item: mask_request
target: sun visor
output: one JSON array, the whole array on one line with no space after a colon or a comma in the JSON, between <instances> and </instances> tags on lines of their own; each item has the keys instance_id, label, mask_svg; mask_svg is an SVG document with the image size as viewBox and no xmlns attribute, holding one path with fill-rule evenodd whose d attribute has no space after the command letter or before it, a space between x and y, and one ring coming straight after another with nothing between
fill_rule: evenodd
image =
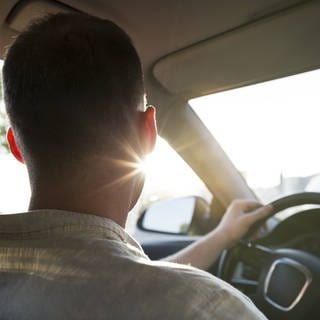
<instances>
[{"instance_id":1,"label":"sun visor","mask_svg":"<svg viewBox=\"0 0 320 320\"><path fill-rule=\"evenodd\" d=\"M30 24L32 20L41 18L49 14L55 14L61 12L74 12L74 10L66 6L59 4L55 2L43 1L25 1L14 7L9 16L7 22L10 28L16 31L21 32Z\"/></svg>"},{"instance_id":2,"label":"sun visor","mask_svg":"<svg viewBox=\"0 0 320 320\"><path fill-rule=\"evenodd\" d=\"M307 4L301 5L276 15L242 27L202 42L172 54L158 61L154 67L153 74L163 87L172 93L191 97L258 82L264 81L313 69L320 67L320 5L319 1L312 1Z\"/></svg>"}]
</instances>

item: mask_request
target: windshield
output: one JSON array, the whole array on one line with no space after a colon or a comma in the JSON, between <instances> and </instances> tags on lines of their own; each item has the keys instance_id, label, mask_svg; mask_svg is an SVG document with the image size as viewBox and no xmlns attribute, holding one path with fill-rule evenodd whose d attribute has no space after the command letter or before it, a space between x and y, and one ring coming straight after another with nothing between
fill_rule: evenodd
<instances>
[{"instance_id":1,"label":"windshield","mask_svg":"<svg viewBox=\"0 0 320 320\"><path fill-rule=\"evenodd\" d=\"M320 93L319 89L320 79L320 70L297 75L263 83L210 95L190 100L190 105L214 136L259 198L264 202L268 202L285 195L305 191L315 191L320 192L320 149L319 145L320 135Z\"/></svg>"}]
</instances>

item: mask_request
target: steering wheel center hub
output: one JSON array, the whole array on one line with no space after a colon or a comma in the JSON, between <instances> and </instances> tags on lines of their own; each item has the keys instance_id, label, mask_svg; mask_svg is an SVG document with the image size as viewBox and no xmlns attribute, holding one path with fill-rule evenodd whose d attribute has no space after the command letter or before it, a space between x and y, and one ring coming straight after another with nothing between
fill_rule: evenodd
<instances>
[{"instance_id":1,"label":"steering wheel center hub","mask_svg":"<svg viewBox=\"0 0 320 320\"><path fill-rule=\"evenodd\" d=\"M271 266L265 279L264 288L264 298L273 306L283 311L290 311L298 304L312 281L312 276L308 268L293 259L285 258L281 258L274 261Z\"/></svg>"}]
</instances>

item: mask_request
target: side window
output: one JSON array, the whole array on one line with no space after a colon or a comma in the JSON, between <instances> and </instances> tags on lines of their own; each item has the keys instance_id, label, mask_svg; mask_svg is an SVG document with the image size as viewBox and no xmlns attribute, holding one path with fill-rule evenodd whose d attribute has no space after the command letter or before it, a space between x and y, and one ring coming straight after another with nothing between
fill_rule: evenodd
<instances>
[{"instance_id":1,"label":"side window","mask_svg":"<svg viewBox=\"0 0 320 320\"><path fill-rule=\"evenodd\" d=\"M143 209L148 207L155 202L167 199L192 195L200 196L210 203L212 199L212 195L201 179L199 178L191 168L176 152L165 140L160 137L158 137L156 146L154 151L146 160L144 166L146 177L144 189L141 197L137 204L130 214L127 224L127 228L130 233L135 233L135 223L139 215Z\"/></svg>"},{"instance_id":2,"label":"side window","mask_svg":"<svg viewBox=\"0 0 320 320\"><path fill-rule=\"evenodd\" d=\"M204 184L191 168L176 152L165 140L160 137L158 137L156 146L154 152L147 158L145 166L146 178L144 190L142 198L143 204L147 205L151 202L157 201L161 199L186 196L191 195L198 195L210 202L212 195Z\"/></svg>"}]
</instances>

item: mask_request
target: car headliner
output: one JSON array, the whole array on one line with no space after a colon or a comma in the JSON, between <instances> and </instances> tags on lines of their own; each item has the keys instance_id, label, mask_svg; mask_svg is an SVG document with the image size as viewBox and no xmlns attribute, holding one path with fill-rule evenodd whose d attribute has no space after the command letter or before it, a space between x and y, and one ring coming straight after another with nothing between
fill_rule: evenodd
<instances>
[{"instance_id":1,"label":"car headliner","mask_svg":"<svg viewBox=\"0 0 320 320\"><path fill-rule=\"evenodd\" d=\"M135 1L129 0L89 0L67 0L59 1L60 5L53 1L30 1L2 0L0 21L2 26L1 31L0 45L3 49L10 41L13 33L12 29L20 31L29 23L32 17L37 17L45 12L53 12L64 9L62 4L71 8L113 20L125 29L131 36L142 58L147 79L147 85L150 86L149 95L153 92L151 84L154 66L164 57L186 48L190 50L197 44L210 39L215 39L224 34L232 32L263 19L269 18L278 14L284 14L298 6L310 4L318 1L280 0L226 0L222 1L218 0L191 0L185 1L179 0L175 1L169 0L156 1L144 0ZM243 43L243 47L253 48L247 39L240 39ZM182 74L180 78L174 79L178 83L185 78L186 74ZM237 49L234 43L230 43L227 49ZM166 74L161 77L167 77L172 79L165 69ZM216 61L218 57L214 57L213 62L220 63L222 61ZM158 81L161 76L159 71L156 74ZM215 91L224 88L210 87ZM192 79L192 71L187 75ZM260 40L255 39L257 46ZM160 79L163 85L166 80ZM237 68L237 64L233 64L233 68ZM184 88L180 88L180 94ZM170 89L170 85L165 88Z\"/></svg>"},{"instance_id":2,"label":"car headliner","mask_svg":"<svg viewBox=\"0 0 320 320\"><path fill-rule=\"evenodd\" d=\"M2 0L0 6L0 50L1 57L15 35L26 27L33 18L59 11L77 10L115 21L130 34L141 56L144 68L146 85L149 102L158 105L158 121L160 132L193 168L220 200L224 207L234 197L254 197L254 196L211 135L189 108L185 108L188 98L199 95L228 89L317 68L320 64L320 44L318 33L320 26L320 0L223 0L164 0L160 1L144 0L92 0L30 1ZM212 174L213 166L216 170Z\"/></svg>"}]
</instances>

